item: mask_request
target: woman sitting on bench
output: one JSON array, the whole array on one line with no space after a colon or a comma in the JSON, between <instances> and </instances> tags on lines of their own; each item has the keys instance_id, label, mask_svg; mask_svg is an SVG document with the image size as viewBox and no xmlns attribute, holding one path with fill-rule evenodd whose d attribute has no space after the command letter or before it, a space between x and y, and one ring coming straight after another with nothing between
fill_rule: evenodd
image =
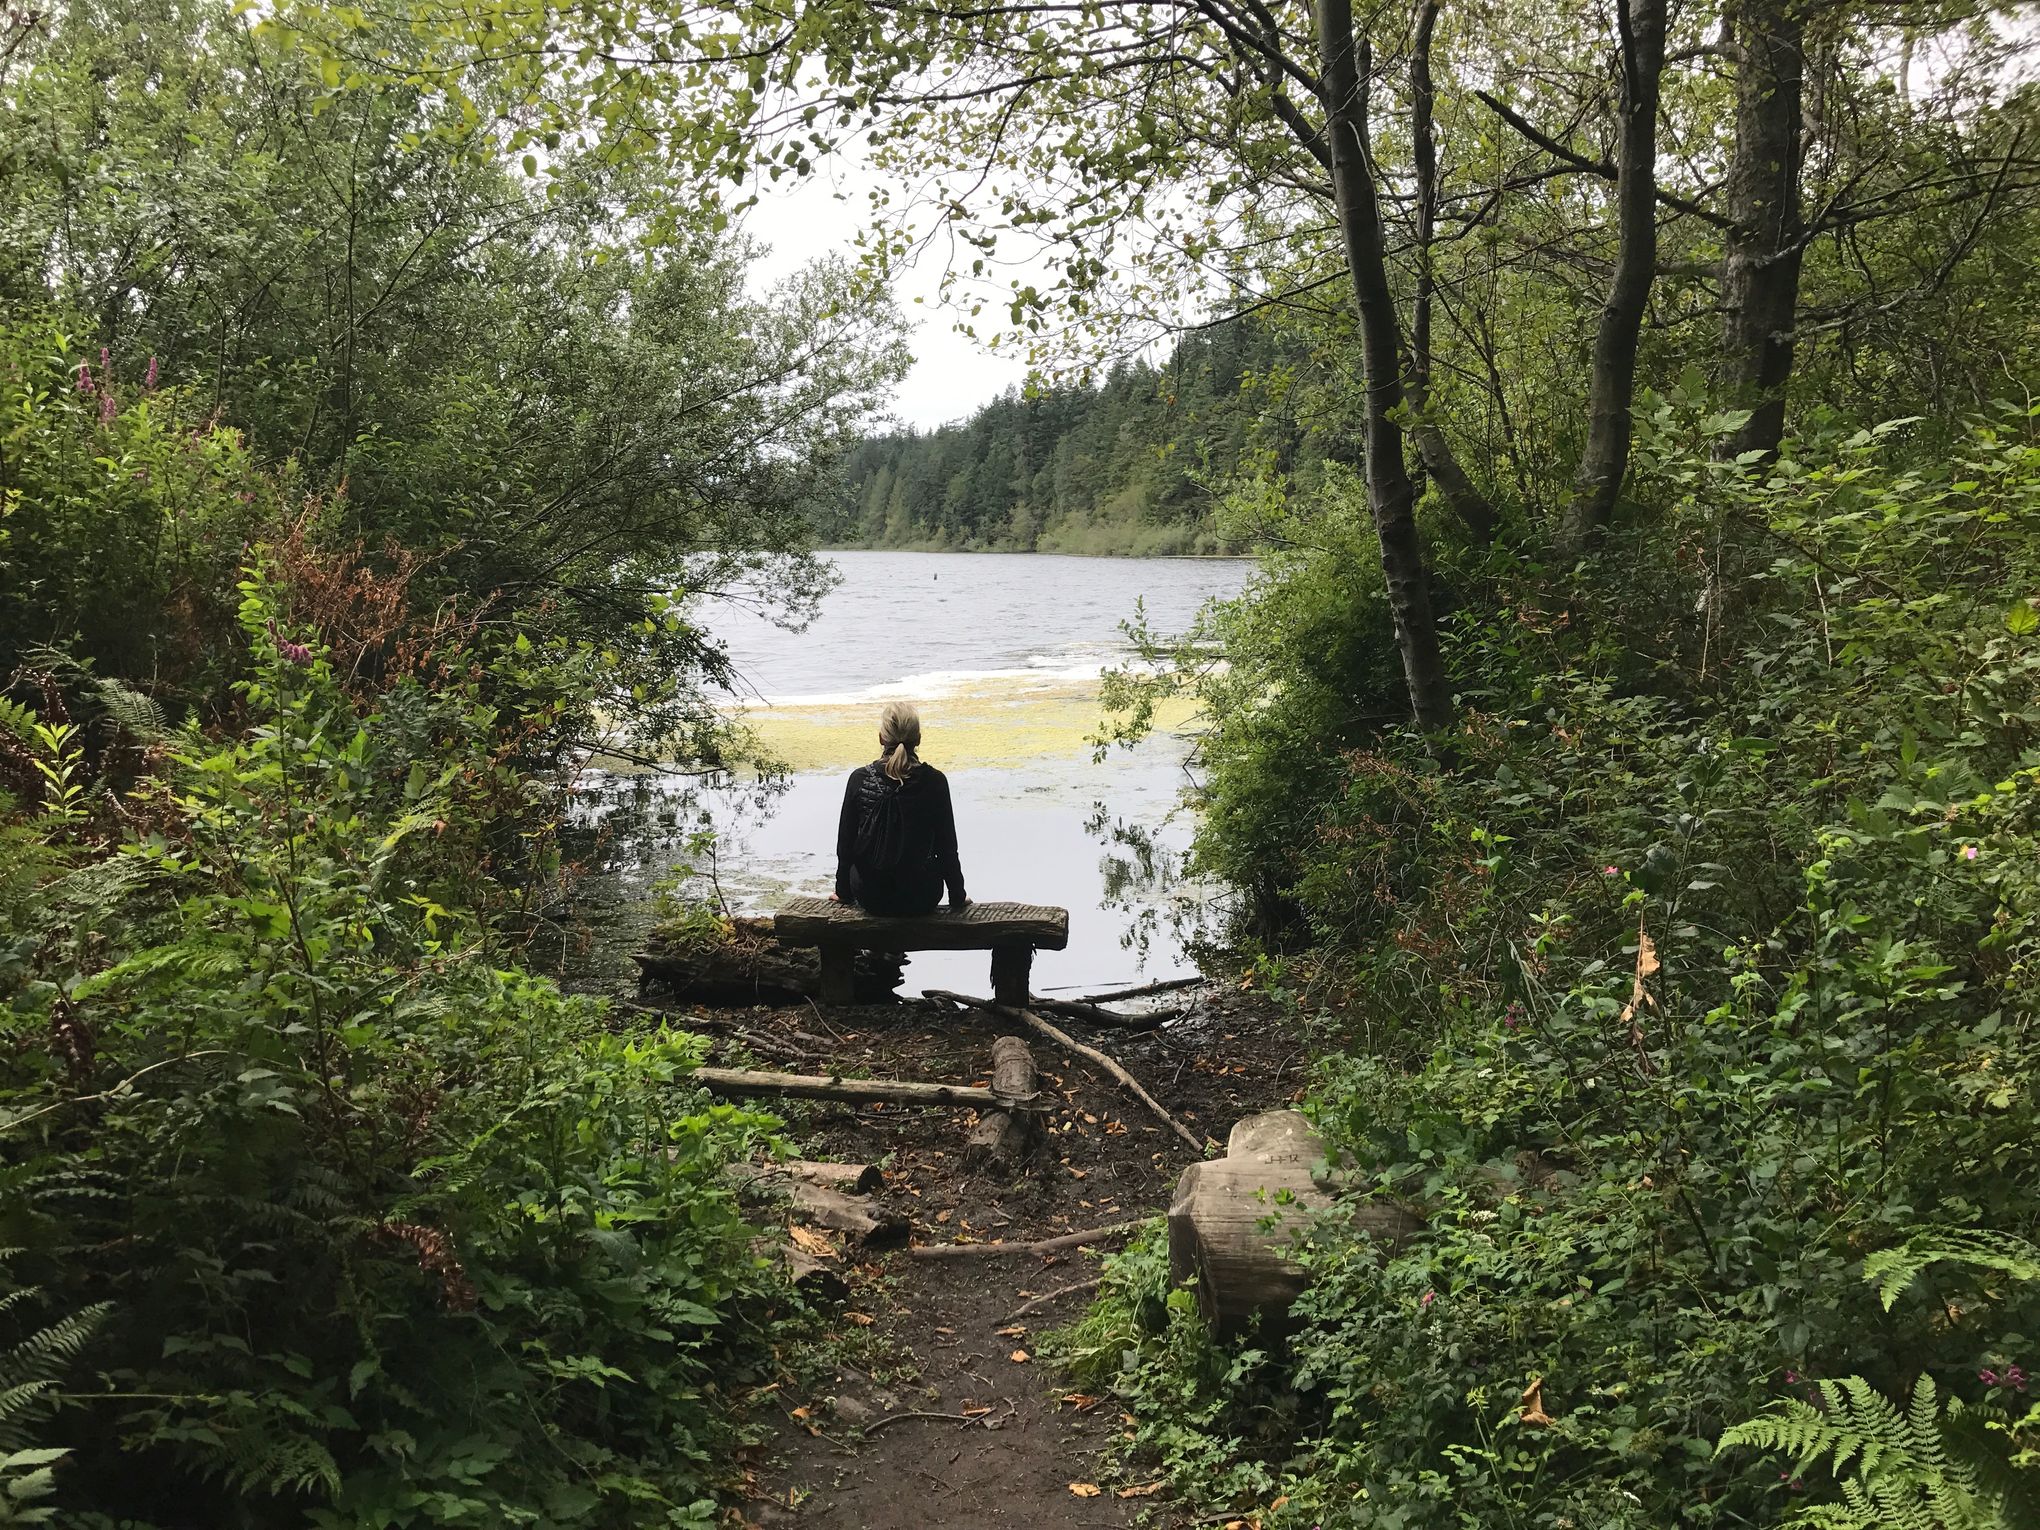
<instances>
[{"instance_id":1,"label":"woman sitting on bench","mask_svg":"<svg viewBox=\"0 0 2040 1530\"><path fill-rule=\"evenodd\" d=\"M946 885L953 910L967 906L948 782L941 771L919 761L920 721L913 705L897 701L885 707L879 723L880 758L852 773L848 780L839 822L835 898L882 916L916 916L934 911Z\"/></svg>"}]
</instances>

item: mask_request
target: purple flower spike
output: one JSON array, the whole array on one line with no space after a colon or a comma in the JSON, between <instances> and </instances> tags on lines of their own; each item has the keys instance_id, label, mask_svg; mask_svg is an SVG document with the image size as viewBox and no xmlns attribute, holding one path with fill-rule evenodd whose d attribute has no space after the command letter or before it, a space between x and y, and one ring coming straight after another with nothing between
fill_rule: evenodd
<instances>
[{"instance_id":1,"label":"purple flower spike","mask_svg":"<svg viewBox=\"0 0 2040 1530\"><path fill-rule=\"evenodd\" d=\"M279 653L289 663L300 666L309 665L312 661L312 653L308 646L300 643L285 641L279 643Z\"/></svg>"},{"instance_id":2,"label":"purple flower spike","mask_svg":"<svg viewBox=\"0 0 2040 1530\"><path fill-rule=\"evenodd\" d=\"M159 372L157 358L152 354L148 362L144 382L145 391L153 393L158 385Z\"/></svg>"},{"instance_id":3,"label":"purple flower spike","mask_svg":"<svg viewBox=\"0 0 2040 1530\"><path fill-rule=\"evenodd\" d=\"M116 410L116 398L110 389L100 393L99 420L102 425L109 425L114 421Z\"/></svg>"},{"instance_id":4,"label":"purple flower spike","mask_svg":"<svg viewBox=\"0 0 2040 1530\"><path fill-rule=\"evenodd\" d=\"M80 365L76 385L77 391L88 396L94 394L96 390L93 377L89 363Z\"/></svg>"}]
</instances>

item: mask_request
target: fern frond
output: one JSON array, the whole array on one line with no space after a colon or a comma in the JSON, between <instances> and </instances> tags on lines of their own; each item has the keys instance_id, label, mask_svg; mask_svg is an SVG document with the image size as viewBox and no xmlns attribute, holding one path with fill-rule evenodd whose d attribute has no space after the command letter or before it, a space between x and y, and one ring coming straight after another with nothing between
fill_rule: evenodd
<instances>
[{"instance_id":1,"label":"fern frond","mask_svg":"<svg viewBox=\"0 0 2040 1530\"><path fill-rule=\"evenodd\" d=\"M1801 1470L1825 1462L1838 1480L1841 1504L1810 1505L1790 1522L1830 1530L1868 1526L1898 1530L2012 1530L2002 1494L1984 1491L1976 1463L1960 1450L1950 1448L1951 1436L1933 1380L1921 1375L1903 1412L1864 1378L1857 1376L1817 1382L1824 1409L1792 1398L1725 1432L1717 1449L1746 1445L1785 1452Z\"/></svg>"},{"instance_id":2,"label":"fern frond","mask_svg":"<svg viewBox=\"0 0 2040 1530\"><path fill-rule=\"evenodd\" d=\"M1876 1288L1885 1310L1889 1310L1925 1269L1938 1262L1953 1262L1998 1271L2021 1281L2040 1281L2040 1246L2010 1234L1986 1229L1933 1228L1917 1232L1902 1245L1871 1254L1865 1261L1862 1275Z\"/></svg>"},{"instance_id":3,"label":"fern frond","mask_svg":"<svg viewBox=\"0 0 2040 1530\"><path fill-rule=\"evenodd\" d=\"M166 730L166 721L160 705L152 698L117 680L101 677L96 684L97 697L109 716L122 730L138 740L151 741L162 738Z\"/></svg>"},{"instance_id":4,"label":"fern frond","mask_svg":"<svg viewBox=\"0 0 2040 1530\"><path fill-rule=\"evenodd\" d=\"M82 1310L32 1334L8 1350L0 1353L0 1381L17 1376L37 1376L50 1374L80 1352L105 1314L110 1310L110 1304L102 1303Z\"/></svg>"}]
</instances>

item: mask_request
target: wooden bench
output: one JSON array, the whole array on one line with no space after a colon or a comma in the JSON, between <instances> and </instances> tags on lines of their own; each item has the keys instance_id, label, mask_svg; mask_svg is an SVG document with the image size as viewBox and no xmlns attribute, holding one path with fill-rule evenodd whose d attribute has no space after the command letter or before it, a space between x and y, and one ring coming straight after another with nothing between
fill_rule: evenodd
<instances>
[{"instance_id":1,"label":"wooden bench","mask_svg":"<svg viewBox=\"0 0 2040 1530\"><path fill-rule=\"evenodd\" d=\"M823 1000L833 1003L851 1003L853 958L858 950L893 952L988 949L991 953L991 980L997 1002L1021 1008L1028 1003L1032 955L1036 949L1061 950L1067 947L1069 920L1067 909L1011 903L972 903L959 912L945 909L914 917L882 917L830 899L809 897L792 900L774 916L774 937L785 947L819 947Z\"/></svg>"}]
</instances>

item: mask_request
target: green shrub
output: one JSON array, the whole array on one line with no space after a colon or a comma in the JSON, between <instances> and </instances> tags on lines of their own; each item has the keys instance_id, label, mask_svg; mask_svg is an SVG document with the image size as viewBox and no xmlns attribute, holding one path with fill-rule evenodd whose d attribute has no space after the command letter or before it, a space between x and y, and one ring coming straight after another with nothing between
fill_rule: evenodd
<instances>
[{"instance_id":1,"label":"green shrub","mask_svg":"<svg viewBox=\"0 0 2040 1530\"><path fill-rule=\"evenodd\" d=\"M2032 1239L2040 1229L2040 1170L2030 1150L2040 1055L2040 453L2023 410L1983 421L1938 461L1910 461L1897 428L1805 443L1763 473L1710 459L1711 422L1663 402L1641 447L1639 489L1659 510L1578 572L1448 558L1464 727L1441 746L1384 732L1360 741L1330 725L1333 688L1292 737L1280 731L1320 681L1292 657L1206 683L1216 727L1201 857L1239 883L1259 850L1313 945L1270 966L1271 979L1306 996L1329 1049L1315 1092L1320 1121L1366 1172L1428 1211L1429 1233L1387 1263L1326 1224L1297 1330L1178 1462L1229 1506L1239 1483L1212 1462L1272 1461L1268 1526L1774 1524L1839 1490L1817 1472L1785 1477L1714 1450L1721 1433L1776 1400L1850 1373L1894 1397L1928 1374L1943 1397L1978 1403L1980 1370L2029 1359L2040 1298L1987 1267L1939 1272L1886 1313L1859 1277L1866 1261L1926 1224ZM1335 620L1336 594L1287 574L1221 623L1262 633ZM1294 1410L1276 1440L1240 1420ZM2032 1458L2030 1420L1997 1449ZM1377 641L1371 609L1349 642Z\"/></svg>"},{"instance_id":2,"label":"green shrub","mask_svg":"<svg viewBox=\"0 0 2040 1530\"><path fill-rule=\"evenodd\" d=\"M87 824L44 816L6 830L50 845L30 888L7 884L0 1090L0 1242L22 1249L9 1272L69 1310L109 1304L85 1363L101 1380L72 1386L42 1448L70 1450L56 1479L73 1511L173 1523L372 1525L707 1523L768 1304L779 1299L721 1171L730 1160L777 1145L771 1118L710 1102L686 1083L700 1043L676 1031L616 1035L600 1007L507 967L488 926L493 836L523 819L485 683L396 680L373 707L346 691L312 634L294 635L277 587L260 571L243 579L240 624L254 670L239 690L247 726L226 738L178 733L159 788L101 805ZM130 828L111 854L92 836L119 814Z\"/></svg>"}]
</instances>

